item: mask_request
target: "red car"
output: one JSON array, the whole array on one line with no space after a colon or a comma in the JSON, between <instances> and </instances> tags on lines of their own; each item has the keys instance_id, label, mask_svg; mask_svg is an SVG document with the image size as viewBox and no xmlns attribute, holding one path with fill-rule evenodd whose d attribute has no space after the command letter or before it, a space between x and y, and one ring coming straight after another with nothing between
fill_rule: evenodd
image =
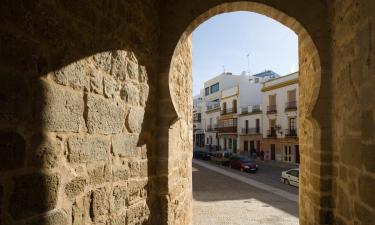
<instances>
[{"instance_id":1,"label":"red car","mask_svg":"<svg viewBox=\"0 0 375 225\"><path fill-rule=\"evenodd\" d=\"M254 172L258 170L258 166L254 161L249 158L245 156L232 156L230 160L229 165L231 168L238 169L241 171L252 172Z\"/></svg>"}]
</instances>

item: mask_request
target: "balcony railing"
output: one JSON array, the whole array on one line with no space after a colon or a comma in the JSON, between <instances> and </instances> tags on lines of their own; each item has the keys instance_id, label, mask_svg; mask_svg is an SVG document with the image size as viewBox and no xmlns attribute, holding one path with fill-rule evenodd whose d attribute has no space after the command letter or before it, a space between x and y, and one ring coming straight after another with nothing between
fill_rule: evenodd
<instances>
[{"instance_id":1,"label":"balcony railing","mask_svg":"<svg viewBox=\"0 0 375 225\"><path fill-rule=\"evenodd\" d=\"M268 106L267 107L267 114L273 114L277 112L277 106L275 105L270 105Z\"/></svg>"},{"instance_id":2,"label":"balcony railing","mask_svg":"<svg viewBox=\"0 0 375 225\"><path fill-rule=\"evenodd\" d=\"M218 102L219 103L210 104L212 105L207 105L207 111L212 110L219 109L220 107L220 103Z\"/></svg>"},{"instance_id":3,"label":"balcony railing","mask_svg":"<svg viewBox=\"0 0 375 225\"><path fill-rule=\"evenodd\" d=\"M233 113L237 113L237 109L235 108L225 108L227 109L223 109L221 112L221 115L232 114Z\"/></svg>"},{"instance_id":4,"label":"balcony railing","mask_svg":"<svg viewBox=\"0 0 375 225\"><path fill-rule=\"evenodd\" d=\"M249 113L248 107L241 107L241 114L245 114Z\"/></svg>"},{"instance_id":5,"label":"balcony railing","mask_svg":"<svg viewBox=\"0 0 375 225\"><path fill-rule=\"evenodd\" d=\"M225 133L237 133L237 119L230 119L232 120L221 121L218 125L218 132Z\"/></svg>"},{"instance_id":6,"label":"balcony railing","mask_svg":"<svg viewBox=\"0 0 375 225\"><path fill-rule=\"evenodd\" d=\"M207 127L207 131L217 131L218 126L216 125L218 124L213 124L215 125L208 125Z\"/></svg>"},{"instance_id":7,"label":"balcony railing","mask_svg":"<svg viewBox=\"0 0 375 225\"><path fill-rule=\"evenodd\" d=\"M260 105L254 105L254 107L253 105L249 111L249 108L251 107L242 107L241 110L241 114L255 113L260 112L261 112L261 108Z\"/></svg>"},{"instance_id":8,"label":"balcony railing","mask_svg":"<svg viewBox=\"0 0 375 225\"><path fill-rule=\"evenodd\" d=\"M269 129L271 130L267 130L267 137L270 138L276 138L277 137L276 130L274 129Z\"/></svg>"},{"instance_id":9,"label":"balcony railing","mask_svg":"<svg viewBox=\"0 0 375 225\"><path fill-rule=\"evenodd\" d=\"M295 129L286 129L285 132L285 136L288 137L297 137L297 130Z\"/></svg>"},{"instance_id":10,"label":"balcony railing","mask_svg":"<svg viewBox=\"0 0 375 225\"><path fill-rule=\"evenodd\" d=\"M201 118L193 118L193 122L201 122Z\"/></svg>"},{"instance_id":11,"label":"balcony railing","mask_svg":"<svg viewBox=\"0 0 375 225\"><path fill-rule=\"evenodd\" d=\"M285 111L297 110L297 102L295 101L289 101L291 102L286 102L285 105Z\"/></svg>"},{"instance_id":12,"label":"balcony railing","mask_svg":"<svg viewBox=\"0 0 375 225\"><path fill-rule=\"evenodd\" d=\"M252 128L242 128L241 130L241 134L260 134L260 128L254 127Z\"/></svg>"}]
</instances>

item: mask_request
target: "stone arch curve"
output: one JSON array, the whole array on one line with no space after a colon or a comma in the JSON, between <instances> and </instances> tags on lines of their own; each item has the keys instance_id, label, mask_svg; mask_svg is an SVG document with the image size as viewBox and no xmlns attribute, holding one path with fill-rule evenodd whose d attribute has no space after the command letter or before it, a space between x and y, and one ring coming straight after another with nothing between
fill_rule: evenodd
<instances>
[{"instance_id":1,"label":"stone arch curve","mask_svg":"<svg viewBox=\"0 0 375 225\"><path fill-rule=\"evenodd\" d=\"M191 61L185 57L191 57L189 50L191 46L190 36L194 29L210 18L222 13L240 11L249 11L261 14L271 18L290 28L298 35L299 43L299 56L300 112L300 129L301 173L300 202L305 202L300 207L300 223L305 225L309 221L325 221L329 218L330 210L321 200L323 195L321 191L323 183L329 183L330 179L322 179L321 169L324 157L331 153L321 148L321 125L327 120L321 117L320 109L327 107L327 102L322 100L321 94L322 62L318 48L310 34L298 20L278 9L262 3L248 2L241 1L217 4L192 19L185 29L180 35L177 42L173 42L174 50L169 59L170 64L166 74L168 87L164 89L169 91L169 107L166 106L168 101L164 100L165 105L169 110L169 122L165 127L169 129L168 144L168 174L174 177L172 182L168 183L168 190L173 190L175 186L185 183L185 199L179 201L190 203L188 199L191 194L191 188L188 183L191 179L188 174L192 172L187 168L187 174L181 175L173 172L179 167L189 168L191 155L189 150L193 147L187 130L191 130L191 109L192 105L191 98ZM181 225L185 222L173 215L168 215L170 221L175 221ZM191 214L181 218L186 221L190 220ZM329 127L324 126L324 132L329 132ZM177 210L174 205L168 204L172 209ZM181 165L183 158L188 163ZM176 199L171 198L167 200L172 202ZM188 207L184 212L190 212ZM323 69L328 72L328 67Z\"/></svg>"}]
</instances>

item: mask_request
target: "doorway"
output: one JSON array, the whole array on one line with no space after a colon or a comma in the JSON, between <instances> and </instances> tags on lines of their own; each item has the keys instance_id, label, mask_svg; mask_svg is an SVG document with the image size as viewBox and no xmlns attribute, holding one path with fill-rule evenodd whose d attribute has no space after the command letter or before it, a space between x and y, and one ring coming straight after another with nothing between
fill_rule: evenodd
<instances>
[{"instance_id":1,"label":"doorway","mask_svg":"<svg viewBox=\"0 0 375 225\"><path fill-rule=\"evenodd\" d=\"M275 144L271 144L270 147L271 154L270 157L271 160L275 160Z\"/></svg>"}]
</instances>

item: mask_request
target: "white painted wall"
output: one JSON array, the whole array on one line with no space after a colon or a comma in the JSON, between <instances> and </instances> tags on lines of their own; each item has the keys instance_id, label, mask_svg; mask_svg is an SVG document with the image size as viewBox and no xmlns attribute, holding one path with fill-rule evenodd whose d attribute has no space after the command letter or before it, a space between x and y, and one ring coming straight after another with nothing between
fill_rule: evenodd
<instances>
[{"instance_id":1,"label":"white painted wall","mask_svg":"<svg viewBox=\"0 0 375 225\"><path fill-rule=\"evenodd\" d=\"M276 118L276 125L281 125L283 133L281 135L278 131L276 137L281 138L285 137L285 129L289 129L288 120L289 117L297 117L296 121L297 133L298 135L298 125L299 121L298 116L298 109L299 111L298 105L299 97L298 99L299 94L298 83L282 87L272 90L263 92L263 137L267 137L267 130L269 130L269 118ZM285 112L285 105L288 101L288 97L287 94L288 90L296 90L296 94L297 110L295 111ZM298 78L298 72L290 75L278 78L279 79L272 80L264 83L264 87L268 87L274 85ZM267 107L269 104L269 96L276 94L276 98L277 112L276 114L267 115Z\"/></svg>"}]
</instances>

